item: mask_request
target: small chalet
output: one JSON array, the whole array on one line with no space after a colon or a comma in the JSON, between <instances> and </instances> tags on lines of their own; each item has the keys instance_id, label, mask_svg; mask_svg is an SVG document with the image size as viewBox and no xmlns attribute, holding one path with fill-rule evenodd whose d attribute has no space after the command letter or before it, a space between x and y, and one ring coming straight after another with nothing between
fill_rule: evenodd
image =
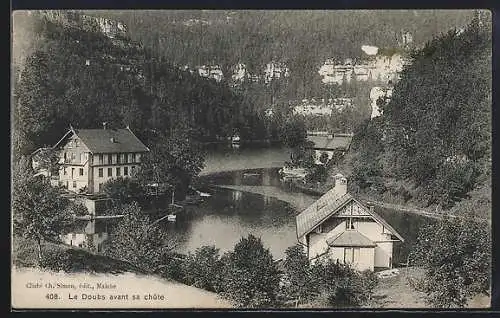
<instances>
[{"instance_id":1,"label":"small chalet","mask_svg":"<svg viewBox=\"0 0 500 318\"><path fill-rule=\"evenodd\" d=\"M315 164L323 164L320 159L324 152L328 157L328 161L332 159L335 153L337 153L342 156L349 150L352 141L353 135L351 134L343 134L313 133L308 133L307 139L313 143L313 149L315 153Z\"/></svg>"},{"instance_id":2,"label":"small chalet","mask_svg":"<svg viewBox=\"0 0 500 318\"><path fill-rule=\"evenodd\" d=\"M129 127L122 129L106 129L105 123L102 129L70 129L53 148L58 151L60 157L59 184L74 192L91 194L101 192L103 184L109 180L118 177L128 177L135 173L141 163L141 156L150 151L134 134Z\"/></svg>"},{"instance_id":3,"label":"small chalet","mask_svg":"<svg viewBox=\"0 0 500 318\"><path fill-rule=\"evenodd\" d=\"M399 241L404 242L403 238L396 230L374 211L373 206L367 207L347 192L347 179L338 173L335 177L335 186L296 217L296 227L298 240L305 246L309 260L313 261L322 257L330 258L341 263L348 263L358 270L373 270L377 268L392 268L393 256L393 243Z\"/></svg>"}]
</instances>

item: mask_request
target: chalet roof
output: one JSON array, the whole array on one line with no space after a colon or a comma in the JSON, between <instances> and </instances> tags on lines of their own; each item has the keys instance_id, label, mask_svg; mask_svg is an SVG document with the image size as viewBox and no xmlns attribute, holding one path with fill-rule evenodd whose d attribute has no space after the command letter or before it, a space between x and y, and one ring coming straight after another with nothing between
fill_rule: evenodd
<instances>
[{"instance_id":1,"label":"chalet roof","mask_svg":"<svg viewBox=\"0 0 500 318\"><path fill-rule=\"evenodd\" d=\"M352 140L352 136L348 135L334 135L333 137L329 136L308 136L308 140L313 142L314 146L313 145L314 149L335 150L347 150L350 146Z\"/></svg>"},{"instance_id":2,"label":"chalet roof","mask_svg":"<svg viewBox=\"0 0 500 318\"><path fill-rule=\"evenodd\" d=\"M376 247L376 244L358 231L353 230L349 230L341 233L335 237L327 238L326 243L331 247Z\"/></svg>"},{"instance_id":3,"label":"chalet roof","mask_svg":"<svg viewBox=\"0 0 500 318\"><path fill-rule=\"evenodd\" d=\"M300 238L307 234L331 216L339 212L341 208L351 201L354 201L363 207L364 205L354 198L351 194L347 193L341 196L338 195L333 188L321 197L298 215L296 217L296 223L297 237ZM365 208L368 213L378 222L386 228L400 240L404 242L404 239L397 231L372 209Z\"/></svg>"},{"instance_id":4,"label":"chalet roof","mask_svg":"<svg viewBox=\"0 0 500 318\"><path fill-rule=\"evenodd\" d=\"M148 152L149 148L144 145L133 133L129 128L123 129L72 129L53 147L56 147L68 136L72 133L80 138L80 139L88 148L93 153L111 153L134 152Z\"/></svg>"}]
</instances>

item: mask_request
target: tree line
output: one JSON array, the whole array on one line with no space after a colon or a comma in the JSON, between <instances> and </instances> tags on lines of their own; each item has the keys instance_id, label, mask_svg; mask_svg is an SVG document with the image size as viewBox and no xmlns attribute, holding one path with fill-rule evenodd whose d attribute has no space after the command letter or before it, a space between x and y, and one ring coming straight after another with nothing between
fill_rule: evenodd
<instances>
[{"instance_id":1,"label":"tree line","mask_svg":"<svg viewBox=\"0 0 500 318\"><path fill-rule=\"evenodd\" d=\"M262 137L263 118L254 112L252 106L239 95L231 91L227 86L183 71L156 55L151 50L136 44L125 38L111 39L97 31L91 32L75 26L57 23L40 14L37 18L37 37L41 39L28 57L15 85L14 98L14 149L16 154L28 154L39 146L54 144L71 125L76 128L100 128L105 121L110 128L121 128L127 125L148 145L150 137L159 134L169 134L174 130L182 129L191 133L200 141L213 141L233 135L235 131L241 131L242 139L250 139Z\"/></svg>"},{"instance_id":2,"label":"tree line","mask_svg":"<svg viewBox=\"0 0 500 318\"><path fill-rule=\"evenodd\" d=\"M353 140L351 165L355 182L360 189L371 189L377 193L398 195L406 201L412 199L424 206L434 205L449 208L459 201L468 197L468 193L480 186L488 185L491 172L491 32L487 27L480 27L477 21L473 21L463 32L452 31L428 43L424 48L413 53L412 64L403 70L401 80L395 85L393 95L389 103L382 107L383 113L380 117L364 123L356 132Z\"/></svg>"}]
</instances>

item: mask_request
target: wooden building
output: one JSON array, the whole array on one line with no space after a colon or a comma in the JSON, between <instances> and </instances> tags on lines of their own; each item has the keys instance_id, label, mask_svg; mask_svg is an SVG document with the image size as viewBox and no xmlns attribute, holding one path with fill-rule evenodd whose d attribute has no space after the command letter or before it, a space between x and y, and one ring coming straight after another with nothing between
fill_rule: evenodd
<instances>
[{"instance_id":1,"label":"wooden building","mask_svg":"<svg viewBox=\"0 0 500 318\"><path fill-rule=\"evenodd\" d=\"M373 207L367 207L347 192L347 179L339 174L335 176L335 186L297 216L296 221L297 236L299 241L306 249L309 260L314 261L325 256L341 263L348 263L358 270L374 270L378 268L392 268L393 252L393 242L404 241L403 237L389 224L374 211Z\"/></svg>"}]
</instances>

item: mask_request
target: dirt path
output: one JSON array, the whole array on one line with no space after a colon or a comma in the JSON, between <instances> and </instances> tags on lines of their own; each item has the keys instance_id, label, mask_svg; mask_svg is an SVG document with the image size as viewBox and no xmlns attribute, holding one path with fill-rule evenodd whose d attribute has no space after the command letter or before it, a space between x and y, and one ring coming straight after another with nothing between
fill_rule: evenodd
<instances>
[{"instance_id":1,"label":"dirt path","mask_svg":"<svg viewBox=\"0 0 500 318\"><path fill-rule=\"evenodd\" d=\"M431 212L416 208L395 204L378 201L371 200L367 198L361 197L364 201L369 201L375 205L386 208L392 209L398 211L410 213L417 214L432 218L439 219L443 218L443 213L437 212ZM481 222L486 222L491 223L491 219L481 218L476 217L475 219ZM451 214L444 212L448 216L454 218L464 218L464 217Z\"/></svg>"}]
</instances>

